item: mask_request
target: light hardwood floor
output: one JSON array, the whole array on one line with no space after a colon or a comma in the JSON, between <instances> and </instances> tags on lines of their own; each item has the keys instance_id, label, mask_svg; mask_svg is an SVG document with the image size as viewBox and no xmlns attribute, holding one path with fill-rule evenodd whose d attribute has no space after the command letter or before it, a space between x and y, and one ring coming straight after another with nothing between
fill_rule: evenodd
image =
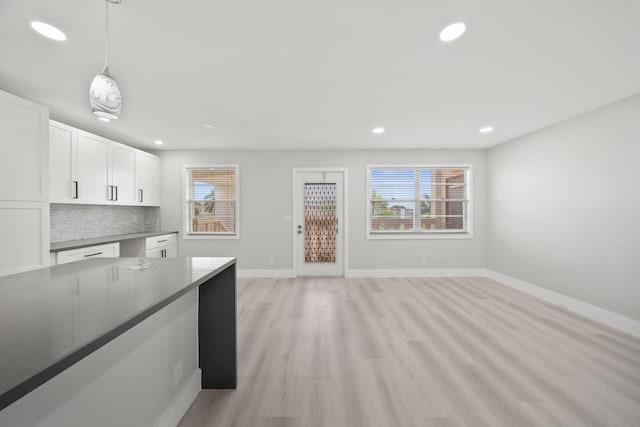
<instances>
[{"instance_id":1,"label":"light hardwood floor","mask_svg":"<svg viewBox=\"0 0 640 427\"><path fill-rule=\"evenodd\" d=\"M182 421L180 427L221 426L298 426L365 427L382 426L546 426L640 426L640 340L583 318L484 278L350 279L340 278L310 278L302 279L242 279L238 281L238 306L239 386L237 390L202 390Z\"/></svg>"}]
</instances>

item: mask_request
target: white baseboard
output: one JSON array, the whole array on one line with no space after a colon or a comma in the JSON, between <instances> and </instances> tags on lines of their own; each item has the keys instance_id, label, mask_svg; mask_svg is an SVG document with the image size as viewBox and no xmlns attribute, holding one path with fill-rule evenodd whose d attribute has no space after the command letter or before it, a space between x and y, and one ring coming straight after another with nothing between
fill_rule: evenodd
<instances>
[{"instance_id":1,"label":"white baseboard","mask_svg":"<svg viewBox=\"0 0 640 427\"><path fill-rule=\"evenodd\" d=\"M554 292L533 284L490 270L486 270L486 277L496 281L507 286L536 297L550 303L561 306L575 313L590 319L638 337L640 337L640 321L623 316L576 299Z\"/></svg>"},{"instance_id":2,"label":"white baseboard","mask_svg":"<svg viewBox=\"0 0 640 427\"><path fill-rule=\"evenodd\" d=\"M292 278L296 277L295 271L286 269L238 269L237 273L237 277L244 278Z\"/></svg>"},{"instance_id":3,"label":"white baseboard","mask_svg":"<svg viewBox=\"0 0 640 427\"><path fill-rule=\"evenodd\" d=\"M433 268L426 268L424 269L351 269L346 272L346 277L370 277L374 278L387 277L393 278L414 277L484 277L486 274L486 269L478 268L445 269Z\"/></svg>"},{"instance_id":4,"label":"white baseboard","mask_svg":"<svg viewBox=\"0 0 640 427\"><path fill-rule=\"evenodd\" d=\"M183 385L182 389L175 399L163 413L156 423L156 427L176 427L189 408L190 406L197 396L201 389L201 369L196 369L194 373Z\"/></svg>"},{"instance_id":5,"label":"white baseboard","mask_svg":"<svg viewBox=\"0 0 640 427\"><path fill-rule=\"evenodd\" d=\"M345 277L444 277L482 277L486 276L486 269L479 268L475 269L471 268L467 269L432 269L426 268L424 269L351 269L346 272ZM295 278L297 276L294 270L278 269L239 269L237 272L237 277L244 278Z\"/></svg>"}]
</instances>

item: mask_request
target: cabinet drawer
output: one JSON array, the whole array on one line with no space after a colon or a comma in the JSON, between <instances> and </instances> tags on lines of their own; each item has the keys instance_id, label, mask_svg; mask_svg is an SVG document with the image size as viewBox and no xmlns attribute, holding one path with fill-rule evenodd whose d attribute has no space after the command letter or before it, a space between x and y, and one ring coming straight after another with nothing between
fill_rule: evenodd
<instances>
[{"instance_id":1,"label":"cabinet drawer","mask_svg":"<svg viewBox=\"0 0 640 427\"><path fill-rule=\"evenodd\" d=\"M146 238L146 250L157 248L165 246L176 245L177 241L176 234L170 234L151 237Z\"/></svg>"},{"instance_id":2,"label":"cabinet drawer","mask_svg":"<svg viewBox=\"0 0 640 427\"><path fill-rule=\"evenodd\" d=\"M58 252L56 256L56 263L58 265L86 259L102 257L119 257L119 242L88 247Z\"/></svg>"}]
</instances>

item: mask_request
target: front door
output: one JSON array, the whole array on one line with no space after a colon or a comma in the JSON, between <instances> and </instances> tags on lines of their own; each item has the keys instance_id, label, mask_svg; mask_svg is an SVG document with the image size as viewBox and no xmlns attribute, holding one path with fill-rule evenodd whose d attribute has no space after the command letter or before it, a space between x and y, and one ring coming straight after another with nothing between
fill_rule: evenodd
<instances>
[{"instance_id":1,"label":"front door","mask_svg":"<svg viewBox=\"0 0 640 427\"><path fill-rule=\"evenodd\" d=\"M294 263L298 276L344 276L344 201L344 170L328 169L324 170L316 169L294 169L294 195L293 199L294 207Z\"/></svg>"}]
</instances>

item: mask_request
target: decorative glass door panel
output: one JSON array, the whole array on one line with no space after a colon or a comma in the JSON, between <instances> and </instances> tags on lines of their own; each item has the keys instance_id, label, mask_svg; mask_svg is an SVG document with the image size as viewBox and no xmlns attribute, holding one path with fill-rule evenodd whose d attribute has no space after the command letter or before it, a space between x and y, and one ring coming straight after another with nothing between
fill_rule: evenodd
<instances>
[{"instance_id":1,"label":"decorative glass door panel","mask_svg":"<svg viewBox=\"0 0 640 427\"><path fill-rule=\"evenodd\" d=\"M304 183L304 231L305 235L304 244L304 261L307 263L336 263L336 240L338 228L338 224L336 212L336 200L337 196L336 183Z\"/></svg>"},{"instance_id":2,"label":"decorative glass door panel","mask_svg":"<svg viewBox=\"0 0 640 427\"><path fill-rule=\"evenodd\" d=\"M332 169L310 168L295 168L293 183L293 239L294 248L293 261L297 276L343 276L345 268L344 207L345 200L344 191L345 171L337 168Z\"/></svg>"}]
</instances>

